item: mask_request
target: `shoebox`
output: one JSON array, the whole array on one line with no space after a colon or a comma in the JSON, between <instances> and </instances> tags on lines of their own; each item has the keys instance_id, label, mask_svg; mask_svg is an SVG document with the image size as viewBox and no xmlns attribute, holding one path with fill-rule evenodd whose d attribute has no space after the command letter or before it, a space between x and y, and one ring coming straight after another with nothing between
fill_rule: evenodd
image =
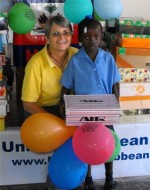
<instances>
[{"instance_id":1,"label":"shoebox","mask_svg":"<svg viewBox=\"0 0 150 190\"><path fill-rule=\"evenodd\" d=\"M150 56L150 49L144 48L136 48L128 47L130 48L116 47L118 46L114 47L116 51L117 54L124 55L135 55L146 56Z\"/></svg>"},{"instance_id":2,"label":"shoebox","mask_svg":"<svg viewBox=\"0 0 150 190\"><path fill-rule=\"evenodd\" d=\"M138 48L119 48L119 46L116 50L116 62L118 66L118 67L129 68L150 68L150 49Z\"/></svg>"},{"instance_id":3,"label":"shoebox","mask_svg":"<svg viewBox=\"0 0 150 190\"><path fill-rule=\"evenodd\" d=\"M118 46L123 47L141 48L150 48L150 35L136 34L128 34L122 33L120 34L116 34L115 38L115 42Z\"/></svg>"},{"instance_id":4,"label":"shoebox","mask_svg":"<svg viewBox=\"0 0 150 190\"><path fill-rule=\"evenodd\" d=\"M114 94L112 95L65 95L64 98L66 110L66 125L69 126L73 126L71 125L78 126L79 126L85 123L92 122L99 122L104 124L105 125L110 125L117 124L119 123L120 115L121 111L119 103L116 98Z\"/></svg>"},{"instance_id":5,"label":"shoebox","mask_svg":"<svg viewBox=\"0 0 150 190\"><path fill-rule=\"evenodd\" d=\"M121 76L121 78L120 82L150 82L150 68L140 69L142 68L118 68Z\"/></svg>"},{"instance_id":6,"label":"shoebox","mask_svg":"<svg viewBox=\"0 0 150 190\"><path fill-rule=\"evenodd\" d=\"M143 34L150 35L150 20L140 17L119 17L121 18L116 18L115 21L115 31L118 33L135 34Z\"/></svg>"},{"instance_id":7,"label":"shoebox","mask_svg":"<svg viewBox=\"0 0 150 190\"><path fill-rule=\"evenodd\" d=\"M150 80L150 49L138 48L121 48L117 46L113 46L112 51L112 53L115 59L121 76L121 81L119 82L149 82Z\"/></svg>"},{"instance_id":8,"label":"shoebox","mask_svg":"<svg viewBox=\"0 0 150 190\"><path fill-rule=\"evenodd\" d=\"M146 35L130 34L123 34L125 33L121 34L108 32L105 32L106 44L107 48L112 52L114 50L114 46L117 46L123 48L131 48L148 49L149 51L150 47L150 35Z\"/></svg>"},{"instance_id":9,"label":"shoebox","mask_svg":"<svg viewBox=\"0 0 150 190\"><path fill-rule=\"evenodd\" d=\"M115 58L121 77L121 81L119 82L149 82L150 80L150 49L138 48L122 48L115 46L113 46L113 54Z\"/></svg>"},{"instance_id":10,"label":"shoebox","mask_svg":"<svg viewBox=\"0 0 150 190\"><path fill-rule=\"evenodd\" d=\"M126 83L120 83L120 95L119 100L121 109L124 110L141 109L149 109L150 107L150 82L130 82Z\"/></svg>"}]
</instances>

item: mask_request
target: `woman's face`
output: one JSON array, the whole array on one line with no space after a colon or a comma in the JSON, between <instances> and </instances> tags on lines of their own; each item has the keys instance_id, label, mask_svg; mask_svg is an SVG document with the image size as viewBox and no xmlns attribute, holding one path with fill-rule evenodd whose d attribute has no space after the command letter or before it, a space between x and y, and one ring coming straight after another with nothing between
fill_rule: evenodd
<instances>
[{"instance_id":1,"label":"woman's face","mask_svg":"<svg viewBox=\"0 0 150 190\"><path fill-rule=\"evenodd\" d=\"M72 34L69 28L64 28L59 26L55 24L52 24L49 36L49 38L47 38L47 42L50 46L49 45L50 49L52 49L58 51L63 51L65 50L70 46L72 38Z\"/></svg>"}]
</instances>

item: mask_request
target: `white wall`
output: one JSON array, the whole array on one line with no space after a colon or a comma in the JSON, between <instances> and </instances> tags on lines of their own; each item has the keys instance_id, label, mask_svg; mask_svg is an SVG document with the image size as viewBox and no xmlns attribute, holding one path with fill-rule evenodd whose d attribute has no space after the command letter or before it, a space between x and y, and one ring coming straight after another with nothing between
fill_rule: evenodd
<instances>
[{"instance_id":1,"label":"white wall","mask_svg":"<svg viewBox=\"0 0 150 190\"><path fill-rule=\"evenodd\" d=\"M123 5L123 11L121 17L144 17L142 18L150 19L150 0L121 0Z\"/></svg>"}]
</instances>

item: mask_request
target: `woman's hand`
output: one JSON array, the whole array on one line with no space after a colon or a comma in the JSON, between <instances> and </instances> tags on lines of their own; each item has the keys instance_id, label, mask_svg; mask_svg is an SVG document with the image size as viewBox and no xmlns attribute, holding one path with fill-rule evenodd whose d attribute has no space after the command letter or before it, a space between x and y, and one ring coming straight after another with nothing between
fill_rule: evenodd
<instances>
[{"instance_id":1,"label":"woman's hand","mask_svg":"<svg viewBox=\"0 0 150 190\"><path fill-rule=\"evenodd\" d=\"M41 113L41 112L45 112L47 111L40 106L35 103L37 102L29 102L23 101L23 106L24 110L30 114Z\"/></svg>"}]
</instances>

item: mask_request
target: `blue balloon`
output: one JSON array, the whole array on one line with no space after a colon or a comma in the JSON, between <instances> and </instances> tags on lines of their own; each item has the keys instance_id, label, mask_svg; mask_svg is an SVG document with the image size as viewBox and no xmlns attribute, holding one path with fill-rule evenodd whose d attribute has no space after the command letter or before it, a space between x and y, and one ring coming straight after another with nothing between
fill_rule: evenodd
<instances>
[{"instance_id":1,"label":"blue balloon","mask_svg":"<svg viewBox=\"0 0 150 190\"><path fill-rule=\"evenodd\" d=\"M72 138L71 138L65 142L62 146L55 151L51 158L49 162L48 169L48 174L50 179L55 186L61 189L71 189L75 188L79 186L84 182L87 172L88 167L87 164L79 160L76 156L73 150L72 143Z\"/></svg>"},{"instance_id":2,"label":"blue balloon","mask_svg":"<svg viewBox=\"0 0 150 190\"><path fill-rule=\"evenodd\" d=\"M91 2L91 0L66 0L64 4L64 14L67 19L71 22L75 24L77 24L82 20L88 15L92 15L93 11L93 6Z\"/></svg>"},{"instance_id":3,"label":"blue balloon","mask_svg":"<svg viewBox=\"0 0 150 190\"><path fill-rule=\"evenodd\" d=\"M123 9L123 6L121 0L94 0L94 8L96 12L101 18L105 20L106 19L108 19L119 18L122 13Z\"/></svg>"}]
</instances>

